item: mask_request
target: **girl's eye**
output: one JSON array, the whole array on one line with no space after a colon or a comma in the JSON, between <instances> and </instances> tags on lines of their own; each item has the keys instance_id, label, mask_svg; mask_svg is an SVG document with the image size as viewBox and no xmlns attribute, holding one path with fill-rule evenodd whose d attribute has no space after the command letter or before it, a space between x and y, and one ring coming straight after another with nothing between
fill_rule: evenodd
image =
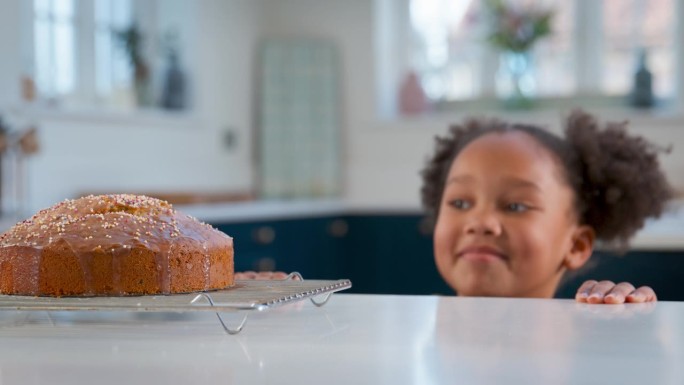
<instances>
[{"instance_id":1,"label":"girl's eye","mask_svg":"<svg viewBox=\"0 0 684 385\"><path fill-rule=\"evenodd\" d=\"M470 202L467 201L462 199L455 199L450 202L450 205L455 208L460 210L464 210L468 209L472 206Z\"/></svg>"},{"instance_id":2,"label":"girl's eye","mask_svg":"<svg viewBox=\"0 0 684 385\"><path fill-rule=\"evenodd\" d=\"M523 212L528 210L530 208L526 205L521 203L515 202L514 203L510 203L506 205L506 210L512 212Z\"/></svg>"}]
</instances>

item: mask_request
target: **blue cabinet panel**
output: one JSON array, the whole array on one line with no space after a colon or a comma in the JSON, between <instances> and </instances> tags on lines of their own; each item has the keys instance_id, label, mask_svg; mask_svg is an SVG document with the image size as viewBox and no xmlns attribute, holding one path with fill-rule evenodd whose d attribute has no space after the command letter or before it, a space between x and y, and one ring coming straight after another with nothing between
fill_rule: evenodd
<instances>
[{"instance_id":1,"label":"blue cabinet panel","mask_svg":"<svg viewBox=\"0 0 684 385\"><path fill-rule=\"evenodd\" d=\"M352 280L353 286L352 291L366 293L401 294L454 294L440 277L434 264L431 235L421 231L422 217L417 215L376 215L372 216L348 216L349 230L345 252L345 265L347 269L347 276Z\"/></svg>"}]
</instances>

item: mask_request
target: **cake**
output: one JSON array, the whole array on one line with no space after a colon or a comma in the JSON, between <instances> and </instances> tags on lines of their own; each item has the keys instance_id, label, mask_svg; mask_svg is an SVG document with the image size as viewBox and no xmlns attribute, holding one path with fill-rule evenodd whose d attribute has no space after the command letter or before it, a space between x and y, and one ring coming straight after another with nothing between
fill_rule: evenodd
<instances>
[{"instance_id":1,"label":"cake","mask_svg":"<svg viewBox=\"0 0 684 385\"><path fill-rule=\"evenodd\" d=\"M0 294L43 296L118 296L183 293L227 288L234 284L233 244L232 238L195 218L175 211L168 202L140 195L121 194L92 196L71 200L66 200L36 214L31 218L17 224L0 236Z\"/></svg>"}]
</instances>

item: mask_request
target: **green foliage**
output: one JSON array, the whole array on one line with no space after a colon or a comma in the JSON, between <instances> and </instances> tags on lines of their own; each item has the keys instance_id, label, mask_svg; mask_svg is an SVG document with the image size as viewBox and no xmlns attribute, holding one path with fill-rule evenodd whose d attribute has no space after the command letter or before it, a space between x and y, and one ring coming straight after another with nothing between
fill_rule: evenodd
<instances>
[{"instance_id":1,"label":"green foliage","mask_svg":"<svg viewBox=\"0 0 684 385\"><path fill-rule=\"evenodd\" d=\"M498 49L517 52L524 52L530 50L536 41L552 33L551 24L553 17L553 10L543 10L539 9L514 7L502 0L485 0L485 7L491 19L491 32L488 36L488 41Z\"/></svg>"},{"instance_id":2,"label":"green foliage","mask_svg":"<svg viewBox=\"0 0 684 385\"><path fill-rule=\"evenodd\" d=\"M122 45L125 50L131 65L134 70L135 77L139 80L145 79L148 75L149 71L142 54L142 50L143 36L137 25L134 24L122 30L116 30L113 32L115 37Z\"/></svg>"}]
</instances>

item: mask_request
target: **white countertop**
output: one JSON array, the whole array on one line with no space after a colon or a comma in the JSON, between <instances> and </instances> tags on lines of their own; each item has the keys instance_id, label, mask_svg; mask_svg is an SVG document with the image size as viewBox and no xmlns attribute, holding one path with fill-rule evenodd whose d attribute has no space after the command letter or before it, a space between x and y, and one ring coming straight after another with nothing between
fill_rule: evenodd
<instances>
[{"instance_id":1,"label":"white countertop","mask_svg":"<svg viewBox=\"0 0 684 385\"><path fill-rule=\"evenodd\" d=\"M244 329L239 335L227 336L212 313L181 314L53 312L49 318L42 312L27 314L10 311L0 312L0 384L187 384L191 383L222 384L512 384L684 384L684 303L662 302L653 304L597 305L578 304L570 300L556 300L357 295L337 293L320 309L306 301L251 314Z\"/></svg>"}]
</instances>

